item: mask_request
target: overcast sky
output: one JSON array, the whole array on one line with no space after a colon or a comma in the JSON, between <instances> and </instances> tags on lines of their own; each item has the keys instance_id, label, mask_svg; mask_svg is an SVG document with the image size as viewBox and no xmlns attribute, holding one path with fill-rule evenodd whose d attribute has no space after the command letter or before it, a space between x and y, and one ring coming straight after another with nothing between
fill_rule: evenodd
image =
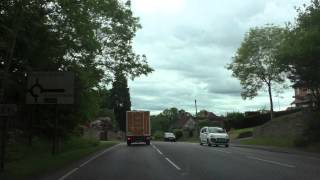
<instances>
[{"instance_id":1,"label":"overcast sky","mask_svg":"<svg viewBox=\"0 0 320 180\"><path fill-rule=\"evenodd\" d=\"M220 115L233 111L248 111L262 109L269 109L269 100L266 92L260 91L259 96L251 100L243 100L240 95L241 89L239 81L231 76L231 72L224 68L231 60L249 28L269 24L283 25L289 21L293 21L296 15L294 7L310 2L308 0L194 0L132 0L134 15L140 17L140 22L143 28L137 32L134 42L134 48L137 53L147 55L149 64L155 70L151 75L140 77L129 83L132 105L132 109L139 110L149 110L154 114L158 113L166 108L175 107L194 113L194 100L197 99L199 109L206 109ZM274 104L275 110L284 109L293 101L293 89L288 89L279 97L274 97Z\"/></svg>"}]
</instances>

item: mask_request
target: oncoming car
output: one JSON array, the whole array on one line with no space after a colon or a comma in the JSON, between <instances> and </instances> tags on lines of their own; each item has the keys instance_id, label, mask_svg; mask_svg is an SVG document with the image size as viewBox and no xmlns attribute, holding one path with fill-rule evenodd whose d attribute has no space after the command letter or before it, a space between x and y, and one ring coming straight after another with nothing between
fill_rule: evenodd
<instances>
[{"instance_id":1,"label":"oncoming car","mask_svg":"<svg viewBox=\"0 0 320 180\"><path fill-rule=\"evenodd\" d=\"M225 129L218 127L203 127L200 131L200 145L206 144L209 146L216 145L214 146L223 145L226 147L229 147L229 137Z\"/></svg>"},{"instance_id":2,"label":"oncoming car","mask_svg":"<svg viewBox=\"0 0 320 180\"><path fill-rule=\"evenodd\" d=\"M175 142L176 141L176 137L175 137L174 133L169 132L165 132L164 135L164 141L174 141Z\"/></svg>"}]
</instances>

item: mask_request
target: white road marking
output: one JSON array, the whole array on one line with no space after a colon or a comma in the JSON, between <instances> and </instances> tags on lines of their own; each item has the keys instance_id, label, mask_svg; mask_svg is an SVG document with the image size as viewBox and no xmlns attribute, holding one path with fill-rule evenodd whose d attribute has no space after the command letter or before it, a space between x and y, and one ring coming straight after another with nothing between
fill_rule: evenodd
<instances>
[{"instance_id":1,"label":"white road marking","mask_svg":"<svg viewBox=\"0 0 320 180\"><path fill-rule=\"evenodd\" d=\"M69 176L75 172L81 167L85 166L87 164L93 160L97 158L103 154L111 150L120 145L121 144L116 144L118 145L115 145L98 154L94 156L80 165L79 168L74 168L74 169L70 171L60 178L59 179L59 180L63 180L67 178Z\"/></svg>"},{"instance_id":2,"label":"white road marking","mask_svg":"<svg viewBox=\"0 0 320 180\"><path fill-rule=\"evenodd\" d=\"M259 158L252 156L246 156L247 158L256 160L265 162L278 165L290 168L295 168L296 166L288 164L275 161L269 160L267 160Z\"/></svg>"},{"instance_id":3,"label":"white road marking","mask_svg":"<svg viewBox=\"0 0 320 180\"><path fill-rule=\"evenodd\" d=\"M164 155L163 154L156 146L152 145L152 146L160 155Z\"/></svg>"},{"instance_id":4,"label":"white road marking","mask_svg":"<svg viewBox=\"0 0 320 180\"><path fill-rule=\"evenodd\" d=\"M231 154L231 152L223 150L216 149L212 148L212 150L225 153L230 154Z\"/></svg>"},{"instance_id":5,"label":"white road marking","mask_svg":"<svg viewBox=\"0 0 320 180\"><path fill-rule=\"evenodd\" d=\"M80 167L82 167L89 163L90 162L95 159L107 152L111 150L120 145L121 144L116 144L118 145L115 145L98 154L94 156L80 165Z\"/></svg>"},{"instance_id":6,"label":"white road marking","mask_svg":"<svg viewBox=\"0 0 320 180\"><path fill-rule=\"evenodd\" d=\"M60 178L59 179L59 180L63 180L78 170L80 168L74 168L74 169L70 171L66 174Z\"/></svg>"},{"instance_id":7,"label":"white road marking","mask_svg":"<svg viewBox=\"0 0 320 180\"><path fill-rule=\"evenodd\" d=\"M154 145L152 143L152 147L161 155L173 166L178 170L180 171L182 169L178 166L167 157L165 157L161 151Z\"/></svg>"},{"instance_id":8,"label":"white road marking","mask_svg":"<svg viewBox=\"0 0 320 180\"><path fill-rule=\"evenodd\" d=\"M178 166L168 158L166 156L165 159L178 170L180 171L182 169Z\"/></svg>"}]
</instances>

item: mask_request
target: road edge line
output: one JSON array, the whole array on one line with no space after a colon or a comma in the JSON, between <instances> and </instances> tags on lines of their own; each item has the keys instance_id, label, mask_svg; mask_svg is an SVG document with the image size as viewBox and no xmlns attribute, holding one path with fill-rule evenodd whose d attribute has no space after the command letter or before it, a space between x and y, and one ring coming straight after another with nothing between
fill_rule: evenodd
<instances>
[{"instance_id":1,"label":"road edge line","mask_svg":"<svg viewBox=\"0 0 320 180\"><path fill-rule=\"evenodd\" d=\"M70 171L63 176L58 179L59 180L64 180L65 179L72 174L78 170L80 168L74 168L74 169Z\"/></svg>"},{"instance_id":2,"label":"road edge line","mask_svg":"<svg viewBox=\"0 0 320 180\"><path fill-rule=\"evenodd\" d=\"M296 166L294 165L289 164L285 163L283 163L275 161L263 159L257 157L251 156L245 156L249 159L252 159L264 162L267 162L268 163L277 165L290 168L296 168Z\"/></svg>"}]
</instances>

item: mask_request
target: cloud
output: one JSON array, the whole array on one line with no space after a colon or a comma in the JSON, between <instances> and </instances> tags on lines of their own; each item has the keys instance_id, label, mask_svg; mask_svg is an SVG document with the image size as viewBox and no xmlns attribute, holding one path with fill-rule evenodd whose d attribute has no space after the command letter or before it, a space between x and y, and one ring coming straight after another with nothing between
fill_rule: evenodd
<instances>
[{"instance_id":1,"label":"cloud","mask_svg":"<svg viewBox=\"0 0 320 180\"><path fill-rule=\"evenodd\" d=\"M293 20L296 14L293 6L299 6L303 3L310 2L306 0L232 0L224 1L212 0L141 0L132 2L135 15L140 17L143 29L137 32L137 36L134 40L134 47L137 53L147 54L149 64L156 70L151 75L139 78L134 81L129 82L130 91L132 99L133 109L151 110L154 114L172 106L194 112L194 99L198 100L200 109L207 109L219 114L231 111L242 111L260 109L268 106L269 102L268 95L264 92L254 99L245 101L240 97L241 89L239 81L231 76L231 72L224 68L231 60L249 28L270 23L280 25ZM291 104L293 89L287 89L284 94L284 98L278 100L282 110Z\"/></svg>"}]
</instances>

